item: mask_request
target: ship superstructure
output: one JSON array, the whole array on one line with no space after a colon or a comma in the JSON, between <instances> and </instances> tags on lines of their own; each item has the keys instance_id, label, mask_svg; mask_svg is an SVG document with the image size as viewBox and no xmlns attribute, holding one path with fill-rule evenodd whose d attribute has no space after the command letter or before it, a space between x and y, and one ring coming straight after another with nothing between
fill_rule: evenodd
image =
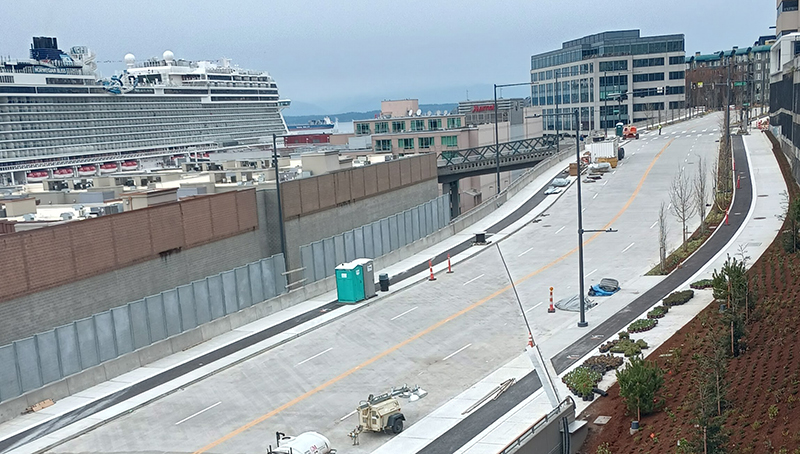
<instances>
[{"instance_id":1,"label":"ship superstructure","mask_svg":"<svg viewBox=\"0 0 800 454\"><path fill-rule=\"evenodd\" d=\"M280 99L276 83L268 73L249 71L231 65L229 60L193 62L177 58L168 50L162 56L137 63L132 53L125 56L126 70L107 80L98 80L94 55L86 47L72 47L68 53L58 50L56 38L34 38L29 60L0 61L0 183L19 183L35 171L34 178L87 174L92 167L98 173L112 171L111 166L132 168L139 159L187 154L198 154L271 142L272 134L283 135L288 131L281 112L291 101Z\"/></svg>"}]
</instances>

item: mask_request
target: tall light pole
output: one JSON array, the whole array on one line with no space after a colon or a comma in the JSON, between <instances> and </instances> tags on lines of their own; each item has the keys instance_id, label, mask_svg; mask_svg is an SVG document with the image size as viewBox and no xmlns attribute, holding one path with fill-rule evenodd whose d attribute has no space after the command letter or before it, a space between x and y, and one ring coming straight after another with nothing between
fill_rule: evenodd
<instances>
[{"instance_id":1,"label":"tall light pole","mask_svg":"<svg viewBox=\"0 0 800 454\"><path fill-rule=\"evenodd\" d=\"M499 194L501 190L500 185L501 181L500 174L500 154L499 133L498 112L497 89L505 87L523 86L527 85L530 86L535 84L532 82L526 82L522 83L500 84L494 84L494 115L495 137L496 170L496 182L497 188L496 193ZM509 138L510 136L510 124L509 126ZM558 140L557 142L557 151L558 149Z\"/></svg>"},{"instance_id":2,"label":"tall light pole","mask_svg":"<svg viewBox=\"0 0 800 454\"><path fill-rule=\"evenodd\" d=\"M281 251L284 258L285 269L289 271L289 266L286 248L286 241L284 227L284 219L282 211L281 184L278 163L277 134L272 134L273 142L273 165L275 169L277 198L279 227L281 244Z\"/></svg>"}]
</instances>

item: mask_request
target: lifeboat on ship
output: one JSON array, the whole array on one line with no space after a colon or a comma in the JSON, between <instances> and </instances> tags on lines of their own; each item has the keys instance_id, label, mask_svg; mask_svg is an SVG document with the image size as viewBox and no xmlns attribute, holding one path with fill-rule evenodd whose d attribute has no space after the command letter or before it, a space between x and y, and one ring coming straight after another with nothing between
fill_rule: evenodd
<instances>
[{"instance_id":1,"label":"lifeboat on ship","mask_svg":"<svg viewBox=\"0 0 800 454\"><path fill-rule=\"evenodd\" d=\"M26 178L27 182L32 183L37 182L41 182L45 180L49 177L49 173L46 171L32 171L26 174Z\"/></svg>"},{"instance_id":2,"label":"lifeboat on ship","mask_svg":"<svg viewBox=\"0 0 800 454\"><path fill-rule=\"evenodd\" d=\"M69 178L76 174L75 173L71 168L67 167L62 167L64 168L54 170L53 173L53 178Z\"/></svg>"},{"instance_id":3,"label":"lifeboat on ship","mask_svg":"<svg viewBox=\"0 0 800 454\"><path fill-rule=\"evenodd\" d=\"M121 165L121 170L126 171L138 170L139 164L137 161L130 160L128 161L124 161Z\"/></svg>"},{"instance_id":4,"label":"lifeboat on ship","mask_svg":"<svg viewBox=\"0 0 800 454\"><path fill-rule=\"evenodd\" d=\"M92 165L88 165L84 166L80 166L78 169L78 175L82 177L93 176L97 175L97 170L96 166Z\"/></svg>"},{"instance_id":5,"label":"lifeboat on ship","mask_svg":"<svg viewBox=\"0 0 800 454\"><path fill-rule=\"evenodd\" d=\"M116 172L118 169L118 167L116 163L105 163L100 166L100 173L103 174Z\"/></svg>"},{"instance_id":6,"label":"lifeboat on ship","mask_svg":"<svg viewBox=\"0 0 800 454\"><path fill-rule=\"evenodd\" d=\"M203 153L202 157L204 158L208 158L210 157L209 153Z\"/></svg>"}]
</instances>

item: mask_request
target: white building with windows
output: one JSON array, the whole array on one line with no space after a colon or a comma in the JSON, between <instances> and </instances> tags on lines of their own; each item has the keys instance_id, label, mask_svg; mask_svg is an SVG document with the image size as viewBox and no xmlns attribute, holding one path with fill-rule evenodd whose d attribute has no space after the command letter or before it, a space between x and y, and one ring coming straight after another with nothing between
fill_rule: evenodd
<instances>
[{"instance_id":1,"label":"white building with windows","mask_svg":"<svg viewBox=\"0 0 800 454\"><path fill-rule=\"evenodd\" d=\"M547 131L570 131L575 129L572 116L555 117L553 113L571 113L580 108L580 130L586 132L613 127L617 123L657 122L680 115L685 107L685 54L683 34L665 35L642 37L639 30L605 32L565 42L560 49L531 56L531 98L533 107L542 115L543 128Z\"/></svg>"}]
</instances>

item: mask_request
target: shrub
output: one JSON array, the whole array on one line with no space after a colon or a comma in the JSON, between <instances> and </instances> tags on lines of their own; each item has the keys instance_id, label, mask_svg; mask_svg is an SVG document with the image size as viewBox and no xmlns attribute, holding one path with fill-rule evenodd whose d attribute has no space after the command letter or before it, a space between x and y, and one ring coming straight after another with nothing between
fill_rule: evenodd
<instances>
[{"instance_id":1,"label":"shrub","mask_svg":"<svg viewBox=\"0 0 800 454\"><path fill-rule=\"evenodd\" d=\"M685 291L674 292L664 299L663 304L665 306L670 307L678 305L682 305L689 301L694 295L694 290L683 290Z\"/></svg>"},{"instance_id":2,"label":"shrub","mask_svg":"<svg viewBox=\"0 0 800 454\"><path fill-rule=\"evenodd\" d=\"M633 332L635 333L640 332L647 331L651 329L656 326L658 320L647 318L645 319L639 319L630 324L628 328L628 332Z\"/></svg>"},{"instance_id":3,"label":"shrub","mask_svg":"<svg viewBox=\"0 0 800 454\"><path fill-rule=\"evenodd\" d=\"M601 373L602 374L610 370L615 369L623 364L623 359L611 354L604 355L599 355L588 358L581 366L586 367Z\"/></svg>"},{"instance_id":4,"label":"shrub","mask_svg":"<svg viewBox=\"0 0 800 454\"><path fill-rule=\"evenodd\" d=\"M669 310L667 306L658 306L654 308L649 312L647 314L647 318L652 319L656 319L664 317L668 311Z\"/></svg>"},{"instance_id":5,"label":"shrub","mask_svg":"<svg viewBox=\"0 0 800 454\"><path fill-rule=\"evenodd\" d=\"M703 289L710 288L714 285L712 279L701 279L689 285L693 289Z\"/></svg>"},{"instance_id":6,"label":"shrub","mask_svg":"<svg viewBox=\"0 0 800 454\"><path fill-rule=\"evenodd\" d=\"M581 397L591 395L593 390L602 378L602 374L589 368L582 366L580 366L575 369L564 376L562 380L573 393Z\"/></svg>"}]
</instances>

